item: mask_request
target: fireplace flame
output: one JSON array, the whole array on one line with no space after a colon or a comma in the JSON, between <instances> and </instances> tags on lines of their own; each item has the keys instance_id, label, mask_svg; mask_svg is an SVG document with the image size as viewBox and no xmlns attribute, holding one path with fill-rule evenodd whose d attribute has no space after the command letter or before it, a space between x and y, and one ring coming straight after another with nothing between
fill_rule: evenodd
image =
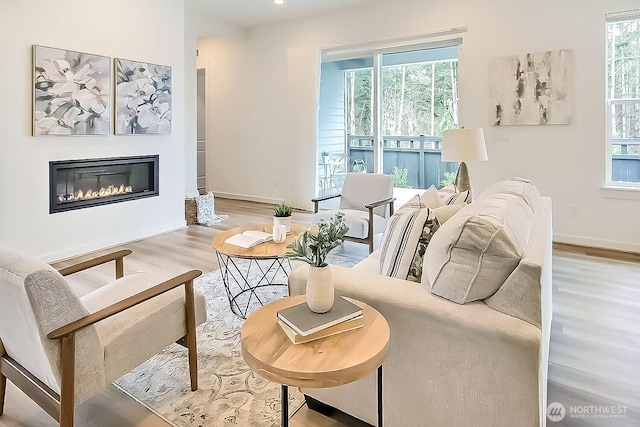
<instances>
[{"instance_id":1,"label":"fireplace flame","mask_svg":"<svg viewBox=\"0 0 640 427\"><path fill-rule=\"evenodd\" d=\"M86 189L86 191L80 190L74 193L58 195L58 202L64 202L85 200L118 195L134 192L132 186L126 186L122 184L118 186L112 185L107 187L103 187L98 190Z\"/></svg>"}]
</instances>

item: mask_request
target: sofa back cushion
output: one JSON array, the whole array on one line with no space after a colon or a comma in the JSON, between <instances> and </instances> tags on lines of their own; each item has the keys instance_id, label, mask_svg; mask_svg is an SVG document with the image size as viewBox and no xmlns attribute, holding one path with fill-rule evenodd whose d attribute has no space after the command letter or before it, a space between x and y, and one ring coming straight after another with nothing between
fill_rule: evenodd
<instances>
[{"instance_id":1,"label":"sofa back cushion","mask_svg":"<svg viewBox=\"0 0 640 427\"><path fill-rule=\"evenodd\" d=\"M429 288L432 293L461 304L468 302L487 298L496 292L517 266L527 247L534 221L534 212L522 197L509 194L497 193L489 197L482 198L466 206L442 225L432 238L426 251L423 269L422 283Z\"/></svg>"},{"instance_id":2,"label":"sofa back cushion","mask_svg":"<svg viewBox=\"0 0 640 427\"><path fill-rule=\"evenodd\" d=\"M496 194L509 194L520 197L526 202L533 211L538 211L540 203L540 194L538 190L532 182L524 178L517 177L513 177L508 180L500 181L492 185L486 189L477 197L476 201L491 197Z\"/></svg>"}]
</instances>

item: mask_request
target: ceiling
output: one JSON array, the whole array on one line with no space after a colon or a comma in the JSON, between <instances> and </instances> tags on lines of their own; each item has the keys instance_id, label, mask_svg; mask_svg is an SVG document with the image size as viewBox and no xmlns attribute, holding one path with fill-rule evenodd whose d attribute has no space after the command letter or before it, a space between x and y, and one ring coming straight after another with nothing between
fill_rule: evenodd
<instances>
[{"instance_id":1,"label":"ceiling","mask_svg":"<svg viewBox=\"0 0 640 427\"><path fill-rule=\"evenodd\" d=\"M201 17L205 16L212 21L224 23L243 28L248 28L270 23L295 19L323 13L364 3L371 2L375 0L284 0L284 5L275 5L272 0L186 0L188 5Z\"/></svg>"}]
</instances>

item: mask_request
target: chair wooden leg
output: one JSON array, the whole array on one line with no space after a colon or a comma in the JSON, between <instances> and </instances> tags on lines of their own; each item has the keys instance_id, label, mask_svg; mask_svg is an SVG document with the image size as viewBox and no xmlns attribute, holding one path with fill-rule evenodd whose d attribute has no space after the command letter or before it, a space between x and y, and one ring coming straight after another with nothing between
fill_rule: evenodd
<instances>
[{"instance_id":1,"label":"chair wooden leg","mask_svg":"<svg viewBox=\"0 0 640 427\"><path fill-rule=\"evenodd\" d=\"M3 413L6 390L6 385L7 379L5 375L0 371L0 417ZM0 360L2 356L3 355L0 355Z\"/></svg>"},{"instance_id":2,"label":"chair wooden leg","mask_svg":"<svg viewBox=\"0 0 640 427\"><path fill-rule=\"evenodd\" d=\"M374 246L374 234L373 236L374 229L373 225L374 217L373 209L369 207L369 211L368 232L368 237L367 237L369 249L369 254L371 254L372 253L374 249L373 244Z\"/></svg>"},{"instance_id":3,"label":"chair wooden leg","mask_svg":"<svg viewBox=\"0 0 640 427\"><path fill-rule=\"evenodd\" d=\"M198 389L197 360L196 322L195 319L195 302L193 280L190 280L185 283L185 302L186 316L187 342L189 365L191 386L191 390L194 391Z\"/></svg>"},{"instance_id":4,"label":"chair wooden leg","mask_svg":"<svg viewBox=\"0 0 640 427\"><path fill-rule=\"evenodd\" d=\"M60 415L59 422L61 427L73 427L74 423L74 398L75 376L75 334L63 336L60 343L61 371Z\"/></svg>"}]
</instances>

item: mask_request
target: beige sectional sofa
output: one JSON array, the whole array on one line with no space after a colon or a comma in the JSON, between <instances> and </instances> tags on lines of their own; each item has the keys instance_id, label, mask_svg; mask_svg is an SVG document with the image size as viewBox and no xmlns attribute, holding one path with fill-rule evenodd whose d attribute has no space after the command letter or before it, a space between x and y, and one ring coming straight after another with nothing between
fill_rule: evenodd
<instances>
[{"instance_id":1,"label":"beige sectional sofa","mask_svg":"<svg viewBox=\"0 0 640 427\"><path fill-rule=\"evenodd\" d=\"M389 355L383 366L383 394L385 427L422 426L489 426L493 427L542 426L546 424L546 392L549 336L551 319L551 270L552 228L551 199L540 196L534 185L518 177L495 184L445 222L433 235L425 252L421 283L381 275L381 250L377 251L351 269L332 265L336 293L358 299L374 307L384 315L390 325L391 337ZM360 381L329 389L303 389L305 394L374 425L376 421L376 379L373 375ZM308 268L306 264L292 271L289 278L289 290L291 295L304 293Z\"/></svg>"}]
</instances>

